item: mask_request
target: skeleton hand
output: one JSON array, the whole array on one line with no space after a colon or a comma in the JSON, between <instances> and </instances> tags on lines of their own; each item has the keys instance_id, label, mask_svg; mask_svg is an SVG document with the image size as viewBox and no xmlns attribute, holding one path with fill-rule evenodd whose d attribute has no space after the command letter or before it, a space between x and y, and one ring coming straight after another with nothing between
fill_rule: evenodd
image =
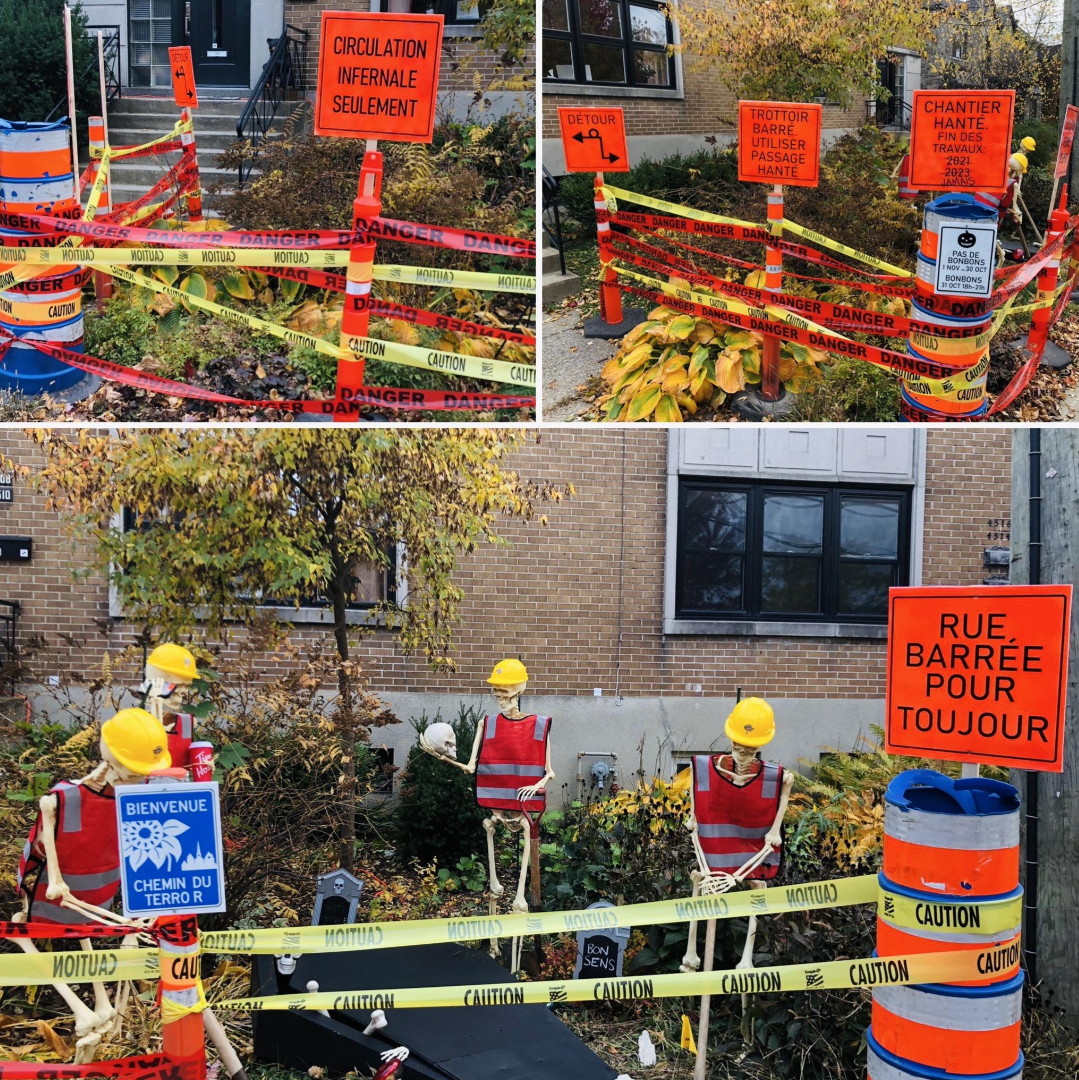
<instances>
[{"instance_id":1,"label":"skeleton hand","mask_svg":"<svg viewBox=\"0 0 1079 1080\"><path fill-rule=\"evenodd\" d=\"M1017 206L1014 205L1008 209L1013 221L1017 224L1021 224L1022 220L1022 216L1021 212Z\"/></svg>"},{"instance_id":2,"label":"skeleton hand","mask_svg":"<svg viewBox=\"0 0 1079 1080\"><path fill-rule=\"evenodd\" d=\"M405 1047L399 1047L382 1052L381 1059L385 1064L392 1061L404 1061L409 1057L410 1053L409 1049Z\"/></svg>"},{"instance_id":3,"label":"skeleton hand","mask_svg":"<svg viewBox=\"0 0 1079 1080\"><path fill-rule=\"evenodd\" d=\"M774 850L779 850L782 846L782 832L780 828L767 832L765 839L765 844Z\"/></svg>"},{"instance_id":4,"label":"skeleton hand","mask_svg":"<svg viewBox=\"0 0 1079 1080\"><path fill-rule=\"evenodd\" d=\"M734 876L726 872L715 872L710 874L702 880L700 891L702 895L718 895L732 889L738 882Z\"/></svg>"},{"instance_id":5,"label":"skeleton hand","mask_svg":"<svg viewBox=\"0 0 1079 1080\"><path fill-rule=\"evenodd\" d=\"M543 791L543 785L536 784L519 788L517 792L517 798L522 804L534 798Z\"/></svg>"}]
</instances>

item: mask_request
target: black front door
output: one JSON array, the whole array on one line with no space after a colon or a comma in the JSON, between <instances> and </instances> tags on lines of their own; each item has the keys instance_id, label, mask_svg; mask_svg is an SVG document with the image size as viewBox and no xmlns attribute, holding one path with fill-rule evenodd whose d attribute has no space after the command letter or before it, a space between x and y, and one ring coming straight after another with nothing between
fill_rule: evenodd
<instances>
[{"instance_id":1,"label":"black front door","mask_svg":"<svg viewBox=\"0 0 1079 1080\"><path fill-rule=\"evenodd\" d=\"M250 0L189 0L188 42L192 49L196 82L199 86L227 86L248 87L250 83Z\"/></svg>"}]
</instances>

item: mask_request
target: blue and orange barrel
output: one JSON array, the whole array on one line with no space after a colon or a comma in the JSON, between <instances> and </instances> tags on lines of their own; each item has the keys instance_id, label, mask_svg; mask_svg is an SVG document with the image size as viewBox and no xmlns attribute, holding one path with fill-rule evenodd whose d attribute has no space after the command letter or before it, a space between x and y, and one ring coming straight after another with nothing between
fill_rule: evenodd
<instances>
[{"instance_id":1,"label":"blue and orange barrel","mask_svg":"<svg viewBox=\"0 0 1079 1080\"><path fill-rule=\"evenodd\" d=\"M920 1065L885 1049L876 1038L872 1030L867 1034L867 1080L954 1080L954 1075L941 1069ZM990 1072L967 1074L967 1080L1022 1080L1024 1057L1020 1051L1017 1059L1008 1067Z\"/></svg>"},{"instance_id":2,"label":"blue and orange barrel","mask_svg":"<svg viewBox=\"0 0 1079 1080\"><path fill-rule=\"evenodd\" d=\"M0 292L0 327L17 338L0 358L0 387L31 395L64 390L83 380L85 373L34 348L33 340L53 342L75 352L83 352L82 286L86 277L83 267L73 264L60 264ZM82 210L74 192L69 126L65 120L49 123L11 122L0 120L0 210L10 213L39 215L78 219ZM6 245L23 246L59 243L61 238L45 238L33 229L21 229L9 218L0 229L0 240ZM0 273L6 268L0 251Z\"/></svg>"}]
</instances>

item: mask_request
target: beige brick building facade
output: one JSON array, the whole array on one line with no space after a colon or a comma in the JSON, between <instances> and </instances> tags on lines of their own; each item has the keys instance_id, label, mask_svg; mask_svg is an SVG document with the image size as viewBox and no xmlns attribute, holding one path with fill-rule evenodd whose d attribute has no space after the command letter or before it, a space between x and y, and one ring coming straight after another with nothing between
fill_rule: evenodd
<instances>
[{"instance_id":1,"label":"beige brick building facade","mask_svg":"<svg viewBox=\"0 0 1079 1080\"><path fill-rule=\"evenodd\" d=\"M578 752L611 752L625 768L643 737L649 766L657 753L668 768L683 750L707 748L718 735L737 688L775 700L781 729L776 745L780 760L813 759L825 746L852 744L883 716L885 626L874 624L685 618L674 607L673 554L678 545L677 492L686 481L773 483L797 492L839 484L860 490L869 484L902 494L910 503L909 584L970 585L986 579L985 549L1006 544L1010 501L1010 433L986 429L851 428L736 425L711 431L549 429L516 454L513 465L525 478L575 484L576 497L547 509L550 525L507 523L508 547L485 547L463 560L456 578L464 592L453 674L434 674L420 658L401 656L392 631L381 628L360 639L356 652L370 671L373 686L405 719L424 710L455 714L461 700L487 706L484 682L494 662L506 656L521 656L531 673L527 707L555 717L556 769L563 780L574 774ZM33 664L39 679L93 677L106 649L115 656L139 631L110 606L109 585L100 577L73 578L86 553L65 534L61 521L27 484L15 484L12 503L0 504L4 535L32 538L30 563L0 562L0 600L19 602L19 648L42 647ZM33 468L42 458L21 432L0 431L0 453ZM302 622L292 632L296 642L328 639L329 626ZM385 732L390 745L404 751L414 732L406 723ZM282 670L267 657L266 674Z\"/></svg>"},{"instance_id":2,"label":"beige brick building facade","mask_svg":"<svg viewBox=\"0 0 1079 1080\"><path fill-rule=\"evenodd\" d=\"M720 147L734 140L736 131L737 97L723 84L721 67L689 51L679 52L675 60L675 86L671 89L571 84L550 79L555 70L550 60L541 54L543 162L556 175L564 173L564 156L561 148L557 108L588 105L623 108L632 166L644 158L658 160L675 153L685 153L707 148L706 137L715 137ZM822 141L824 145L865 122L865 103L859 99L849 110L826 105L823 112ZM678 40L676 27L673 39Z\"/></svg>"}]
</instances>

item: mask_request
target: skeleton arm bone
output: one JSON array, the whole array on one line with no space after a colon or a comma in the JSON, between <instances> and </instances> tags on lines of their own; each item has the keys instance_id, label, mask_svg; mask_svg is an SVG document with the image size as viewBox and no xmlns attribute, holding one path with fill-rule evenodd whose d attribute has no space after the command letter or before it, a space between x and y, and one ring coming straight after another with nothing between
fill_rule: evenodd
<instances>
[{"instance_id":1,"label":"skeleton arm bone","mask_svg":"<svg viewBox=\"0 0 1079 1080\"><path fill-rule=\"evenodd\" d=\"M782 828L794 782L793 774L785 770L783 775L781 796L774 821L765 838L765 844L777 850L782 847Z\"/></svg>"},{"instance_id":2,"label":"skeleton arm bone","mask_svg":"<svg viewBox=\"0 0 1079 1080\"><path fill-rule=\"evenodd\" d=\"M46 893L47 900L65 900L70 894L70 888L62 877L56 845L56 827L58 807L58 797L50 794L42 797L39 803L41 818L40 839L45 852L48 883Z\"/></svg>"},{"instance_id":3,"label":"skeleton arm bone","mask_svg":"<svg viewBox=\"0 0 1079 1080\"><path fill-rule=\"evenodd\" d=\"M550 745L549 740L546 749L545 771L543 776L534 784L518 789L517 796L522 803L535 796L545 789L546 785L556 777L552 767Z\"/></svg>"}]
</instances>

